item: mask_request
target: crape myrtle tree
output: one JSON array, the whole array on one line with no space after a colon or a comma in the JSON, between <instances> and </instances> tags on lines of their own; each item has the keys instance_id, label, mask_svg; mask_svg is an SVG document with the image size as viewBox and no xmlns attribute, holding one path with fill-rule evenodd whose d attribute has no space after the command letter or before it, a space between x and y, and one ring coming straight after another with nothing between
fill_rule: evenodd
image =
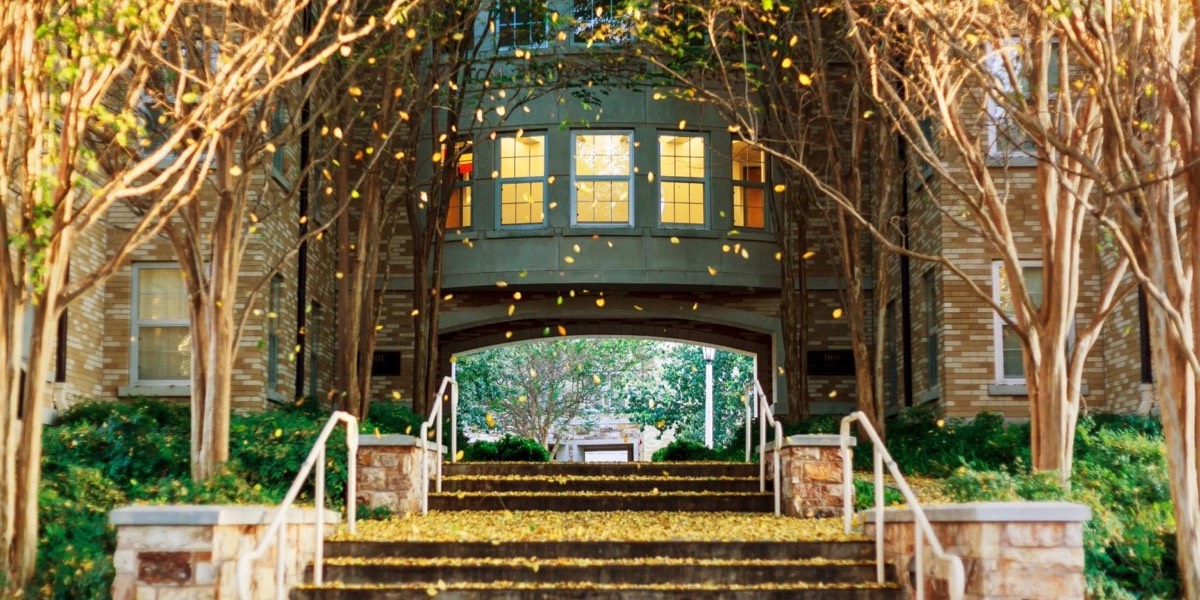
<instances>
[{"instance_id":1,"label":"crape myrtle tree","mask_svg":"<svg viewBox=\"0 0 1200 600\"><path fill-rule=\"evenodd\" d=\"M499 434L508 433L535 440L547 447L552 439L558 443L570 439L570 427L590 428L599 416L629 414L644 406L652 406L663 397L661 345L640 340L612 338L596 339L560 339L511 344L456 357L457 376L460 386L460 420L469 431Z\"/></svg>"},{"instance_id":2,"label":"crape myrtle tree","mask_svg":"<svg viewBox=\"0 0 1200 600\"><path fill-rule=\"evenodd\" d=\"M1085 361L1098 339L1106 318L1130 286L1123 284L1128 261L1120 258L1101 280L1098 295L1081 302L1085 252L1099 243L1090 200L1098 190L1086 167L1098 161L1106 144L1099 95L1086 91L1096 85L1096 76L1079 67L1077 52L1061 41L1061 15L1040 3L913 0L882 5L849 1L841 3L851 42L872 72L870 88L882 117L902 135L915 156L937 176L945 221L985 244L1002 265L1001 287L996 296L982 288L955 264L942 260L943 267L963 280L978 297L992 306L1020 345L1030 411L1032 464L1036 470L1057 471L1065 483L1070 478L1075 427L1081 404ZM1024 195L1013 189L1019 163L1032 166L1031 190ZM1022 260L1038 259L1041 276L1028 277Z\"/></svg>"},{"instance_id":3,"label":"crape myrtle tree","mask_svg":"<svg viewBox=\"0 0 1200 600\"><path fill-rule=\"evenodd\" d=\"M219 132L229 118L218 95L190 87L159 107L160 122L151 133L143 116L144 99L171 30L184 24L184 10L191 2L156 0L33 0L0 4L0 129L5 137L0 145L0 189L4 195L4 210L0 212L0 337L0 449L0 586L9 591L20 589L31 578L35 564L38 522L37 509L42 441L41 415L58 319L64 307L116 272L135 248L159 232L165 220L193 199L202 181L194 175L210 165ZM76 265L67 281L72 252L82 240L102 230L115 241L99 262ZM116 214L123 226L115 233L107 227Z\"/></svg>"},{"instance_id":4,"label":"crape myrtle tree","mask_svg":"<svg viewBox=\"0 0 1200 600\"><path fill-rule=\"evenodd\" d=\"M275 157L281 148L310 133L315 121L302 119L302 105L330 85L340 93L323 95L338 101L357 95L329 65L349 64L357 49L375 29L392 27L403 20L408 0L399 0L366 14L355 2L311 3L306 0L291 0L280 2L190 3L156 53L156 72L145 92L147 116L176 101L209 96L218 99L222 120L203 123L215 138L204 153L206 165L201 178L208 191L200 199L172 215L163 229L179 262L189 296L191 408L191 464L194 479L213 477L228 459L233 367L244 329L254 311L255 300L277 265L268 265L262 278L248 282L244 272L246 253L270 219L287 220L292 213L287 207L299 185L288 191L273 183L277 168ZM324 125L319 133L330 136L339 134L339 127ZM159 116L151 125L170 124L170 117ZM178 179L198 177L194 171L174 175ZM300 165L302 178L312 165Z\"/></svg>"},{"instance_id":5,"label":"crape myrtle tree","mask_svg":"<svg viewBox=\"0 0 1200 600\"><path fill-rule=\"evenodd\" d=\"M886 304L878 302L872 315L866 286L873 279L875 297L887 296L887 253L897 229L891 221L898 189L893 185L898 168L895 145L885 123L870 118L873 102L867 90L871 79L854 49L838 37L844 28L832 12L786 2L724 0L716 2L689 1L672 3L670 9L648 7L636 13L643 47L639 55L651 64L676 95L710 105L726 119L735 137L768 154L773 165L772 213L781 262L782 312L786 332L784 373L788 376L789 417L807 418L808 408L805 356L807 320L806 265L818 252L807 232L823 221L832 233L830 250L841 285L842 306L833 317L847 320L855 362L857 407L869 416L876 430L883 434L883 332L886 325ZM871 232L888 244L870 245Z\"/></svg>"},{"instance_id":6,"label":"crape myrtle tree","mask_svg":"<svg viewBox=\"0 0 1200 600\"><path fill-rule=\"evenodd\" d=\"M1098 191L1087 199L1128 260L1135 279L1151 300L1148 316L1155 396L1163 425L1174 510L1178 563L1186 599L1200 599L1200 424L1197 403L1200 387L1200 239L1195 228L1200 219L1200 83L1196 78L1200 68L1199 12L1196 4L1167 0L1134 0L1120 4L1055 0L1042 8L1054 19L1053 36L1059 47L1071 52L1078 75L1063 79L1063 88L1092 99L1098 113L1094 125L1103 141L1099 154L1079 163L1079 170L1096 179Z\"/></svg>"}]
</instances>

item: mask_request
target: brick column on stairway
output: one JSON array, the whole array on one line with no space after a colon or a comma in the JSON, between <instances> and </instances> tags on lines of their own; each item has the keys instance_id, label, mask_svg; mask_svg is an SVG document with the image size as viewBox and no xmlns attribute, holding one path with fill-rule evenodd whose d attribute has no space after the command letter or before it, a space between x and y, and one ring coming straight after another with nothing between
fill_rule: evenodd
<instances>
[{"instance_id":1,"label":"brick column on stairway","mask_svg":"<svg viewBox=\"0 0 1200 600\"><path fill-rule=\"evenodd\" d=\"M782 512L788 516L806 518L818 518L839 517L843 515L842 488L843 469L839 435L793 435L785 438L781 444L781 475L780 479ZM774 459L774 442L768 442L763 458L767 466L767 481L773 481ZM856 438L849 438L850 447L856 446Z\"/></svg>"},{"instance_id":2,"label":"brick column on stairway","mask_svg":"<svg viewBox=\"0 0 1200 600\"><path fill-rule=\"evenodd\" d=\"M436 471L437 464L442 458L446 448L428 441L423 444L417 437L406 435L367 435L360 436L358 455L357 484L357 496L360 504L373 508L385 508L397 515L419 512L421 504L421 470L422 450L428 455L428 467L431 480ZM434 492L432 480L429 491Z\"/></svg>"},{"instance_id":3,"label":"brick column on stairway","mask_svg":"<svg viewBox=\"0 0 1200 600\"><path fill-rule=\"evenodd\" d=\"M1083 600L1085 592L1082 525L1091 518L1091 509L1085 505L1062 502L980 502L974 503L928 506L923 509L945 551L962 559L966 576L964 600ZM901 585L913 590L914 524L912 511L907 509L884 509L884 549L886 561L896 565ZM934 600L948 599L946 566L934 558L927 541L924 545L925 599ZM877 518L873 509L864 512L864 533L872 538L875 534Z\"/></svg>"},{"instance_id":4,"label":"brick column on stairway","mask_svg":"<svg viewBox=\"0 0 1200 600\"><path fill-rule=\"evenodd\" d=\"M133 506L116 509L110 513L109 521L117 530L117 546L113 558L115 572L112 593L113 600L236 600L236 568L240 554L252 550L263 538L278 509L260 506L228 506L172 505L168 506ZM314 558L316 545L315 510L291 508L285 531L285 584L289 588L301 580L303 570ZM251 600L272 600L276 598L275 575L277 548L272 547L263 557L251 564ZM329 532L337 526L340 513L326 510L325 522Z\"/></svg>"}]
</instances>

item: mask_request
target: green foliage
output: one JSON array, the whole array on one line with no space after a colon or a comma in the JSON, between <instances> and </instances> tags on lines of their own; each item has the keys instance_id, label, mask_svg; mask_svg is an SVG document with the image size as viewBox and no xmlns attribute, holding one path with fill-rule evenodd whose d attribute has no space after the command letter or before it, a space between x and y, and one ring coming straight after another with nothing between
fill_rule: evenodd
<instances>
[{"instance_id":1,"label":"green foliage","mask_svg":"<svg viewBox=\"0 0 1200 600\"><path fill-rule=\"evenodd\" d=\"M854 508L857 511L867 510L873 508L875 503L874 484L870 481L855 479L854 482L855 489ZM884 485L884 502L886 506L890 506L904 503L904 499L902 494L899 489L892 486Z\"/></svg>"},{"instance_id":2,"label":"green foliage","mask_svg":"<svg viewBox=\"0 0 1200 600\"><path fill-rule=\"evenodd\" d=\"M676 439L688 440L699 443L704 441L705 373L706 367L701 348L695 345L667 344L662 374L669 392L654 403L634 407L634 420L637 424L674 427ZM746 411L742 396L744 387L753 372L753 359L749 356L718 350L713 359L713 434L714 448L728 447L734 439L741 439Z\"/></svg>"},{"instance_id":3,"label":"green foliage","mask_svg":"<svg viewBox=\"0 0 1200 600\"><path fill-rule=\"evenodd\" d=\"M41 530L39 542L39 567L32 596L57 600L103 600L109 598L114 571L111 558L115 547L115 536L107 523L108 511L127 502L126 495L97 468L69 466L43 479L39 495Z\"/></svg>"},{"instance_id":4,"label":"green foliage","mask_svg":"<svg viewBox=\"0 0 1200 600\"><path fill-rule=\"evenodd\" d=\"M484 441L472 442L463 448L463 460L477 462L549 462L551 457L548 450L535 440L511 435L506 435L496 442Z\"/></svg>"},{"instance_id":5,"label":"green foliage","mask_svg":"<svg viewBox=\"0 0 1200 600\"><path fill-rule=\"evenodd\" d=\"M364 425L363 432L372 433L376 427L382 434L399 434L418 435L423 418L412 411L408 405L392 402L385 402L377 401L370 404L367 421L373 426L369 431Z\"/></svg>"},{"instance_id":6,"label":"green foliage","mask_svg":"<svg viewBox=\"0 0 1200 600\"><path fill-rule=\"evenodd\" d=\"M686 439L678 439L653 453L652 458L653 462L676 461L727 461L725 455L719 451Z\"/></svg>"},{"instance_id":7,"label":"green foliage","mask_svg":"<svg viewBox=\"0 0 1200 600\"><path fill-rule=\"evenodd\" d=\"M321 427L325 424L327 416L308 411L284 408L235 418L231 425L231 470L240 475L252 486L261 486L272 499L281 499L301 468ZM341 507L344 503L345 485L347 469L345 447L345 429L340 427L334 429L327 444L326 465L326 498L332 507ZM302 490L301 501L311 501L311 484Z\"/></svg>"},{"instance_id":8,"label":"green foliage","mask_svg":"<svg viewBox=\"0 0 1200 600\"><path fill-rule=\"evenodd\" d=\"M886 422L886 440L888 449L904 474L946 477L963 465L976 469L998 469L1004 465L1030 465L1029 428L1027 424L1007 424L1000 413L981 413L974 419L943 419L932 407L924 406L905 410ZM856 468L869 469L872 455L870 441L860 439L855 456Z\"/></svg>"},{"instance_id":9,"label":"green foliage","mask_svg":"<svg viewBox=\"0 0 1200 600\"><path fill-rule=\"evenodd\" d=\"M89 402L67 411L55 427L47 428L44 433L44 473L49 476L72 467L96 468L105 478L126 486L135 486L142 482L165 478L182 478L188 474L189 424L186 407L141 399L131 403Z\"/></svg>"},{"instance_id":10,"label":"green foliage","mask_svg":"<svg viewBox=\"0 0 1200 600\"><path fill-rule=\"evenodd\" d=\"M1159 429L1148 418L1100 416L1081 419L1076 435L1076 457L1071 489L1064 489L1054 475L1028 472L1015 454L1009 457L1016 468L1011 470L1002 465L980 468L964 465L946 480L946 492L958 501L1006 500L1067 500L1086 504L1092 508L1093 518L1084 527L1085 568L1090 597L1119 599L1146 598L1177 598L1180 592L1174 541L1174 522L1167 480L1165 449ZM1008 442L992 440L998 448Z\"/></svg>"}]
</instances>

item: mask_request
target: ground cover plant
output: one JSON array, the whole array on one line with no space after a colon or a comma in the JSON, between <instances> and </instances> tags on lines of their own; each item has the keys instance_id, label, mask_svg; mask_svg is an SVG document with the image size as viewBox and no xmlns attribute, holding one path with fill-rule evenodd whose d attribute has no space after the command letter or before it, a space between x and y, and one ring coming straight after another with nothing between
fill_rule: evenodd
<instances>
[{"instance_id":1,"label":"ground cover plant","mask_svg":"<svg viewBox=\"0 0 1200 600\"><path fill-rule=\"evenodd\" d=\"M99 600L109 598L113 575L112 554L115 549L115 532L107 524L108 512L118 506L135 503L279 503L311 448L311 443L329 415L314 402L304 402L260 413L234 417L231 428L231 460L225 472L202 482L192 481L189 474L189 421L187 405L139 399L128 402L86 402L68 410L55 425L45 428L44 478L38 495L42 518L37 576L29 591L30 597L60 600ZM401 433L419 428L420 418L404 406L376 401L361 428L362 434ZM346 468L344 429L337 429L330 440L327 467L327 501L337 509L344 503ZM311 489L306 489L300 501L311 503Z\"/></svg>"}]
</instances>

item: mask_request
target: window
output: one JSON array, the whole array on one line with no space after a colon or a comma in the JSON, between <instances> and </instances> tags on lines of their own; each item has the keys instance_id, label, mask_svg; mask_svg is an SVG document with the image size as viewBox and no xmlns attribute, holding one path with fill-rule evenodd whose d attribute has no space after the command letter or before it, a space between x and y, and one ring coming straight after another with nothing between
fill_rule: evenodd
<instances>
[{"instance_id":1,"label":"window","mask_svg":"<svg viewBox=\"0 0 1200 600\"><path fill-rule=\"evenodd\" d=\"M573 23L574 41L583 44L604 43L610 44L626 42L632 40L633 26L622 11L623 0L574 0L574 19Z\"/></svg>"},{"instance_id":2,"label":"window","mask_svg":"<svg viewBox=\"0 0 1200 600\"><path fill-rule=\"evenodd\" d=\"M449 209L446 224L446 229L471 228L472 220L473 151L469 142L459 142L456 151L458 158L456 173L457 180L454 188L451 192Z\"/></svg>"},{"instance_id":3,"label":"window","mask_svg":"<svg viewBox=\"0 0 1200 600\"><path fill-rule=\"evenodd\" d=\"M533 0L503 0L497 3L495 17L495 30L498 48L507 48L540 46L546 42L546 3Z\"/></svg>"},{"instance_id":4,"label":"window","mask_svg":"<svg viewBox=\"0 0 1200 600\"><path fill-rule=\"evenodd\" d=\"M1009 383L1023 383L1025 379L1023 360L1023 352L1019 336L1010 327L999 314L994 314L995 355L996 375L998 380ZM1013 298L1003 263L999 261L993 261L993 287L994 299L1010 317L1014 310ZM1043 270L1039 262L1022 263L1023 278L1027 289L1035 306L1041 305L1043 286Z\"/></svg>"},{"instance_id":5,"label":"window","mask_svg":"<svg viewBox=\"0 0 1200 600\"><path fill-rule=\"evenodd\" d=\"M271 115L270 136L267 141L276 146L271 158L271 163L273 174L280 179L285 179L285 154L284 133L288 118L285 106L280 102L276 106Z\"/></svg>"},{"instance_id":6,"label":"window","mask_svg":"<svg viewBox=\"0 0 1200 600\"><path fill-rule=\"evenodd\" d=\"M927 375L929 388L939 385L939 372L938 337L939 333L936 315L936 302L937 294L935 273L931 268L923 276L924 307L926 334L926 349L928 368Z\"/></svg>"},{"instance_id":7,"label":"window","mask_svg":"<svg viewBox=\"0 0 1200 600\"><path fill-rule=\"evenodd\" d=\"M190 333L187 289L177 264L137 264L133 265L131 337L134 347L131 353L131 379L137 382L150 382L170 384L188 384L190 375Z\"/></svg>"},{"instance_id":8,"label":"window","mask_svg":"<svg viewBox=\"0 0 1200 600\"><path fill-rule=\"evenodd\" d=\"M988 98L988 153L993 159L1020 158L1035 158L1037 151L1033 142L1022 128L994 98ZM1009 96L1019 93L1029 98L1031 94L1030 82L1024 74L1026 59L1020 38L1013 37L1003 42L998 50L992 48L986 60L987 71L996 80L992 83L1002 95ZM1052 90L1056 87L1059 75L1058 45L1053 43L1049 58L1048 81ZM1011 66L1017 80L1010 76L1006 62Z\"/></svg>"},{"instance_id":9,"label":"window","mask_svg":"<svg viewBox=\"0 0 1200 600\"><path fill-rule=\"evenodd\" d=\"M898 405L899 389L899 381L896 338L897 324L897 318L896 303L893 301L888 303L886 310L885 337L884 342L885 346L884 367L885 375L884 398L886 406L891 407Z\"/></svg>"},{"instance_id":10,"label":"window","mask_svg":"<svg viewBox=\"0 0 1200 600\"><path fill-rule=\"evenodd\" d=\"M765 164L763 152L742 141L733 141L733 223L736 228L761 229L765 228Z\"/></svg>"},{"instance_id":11,"label":"window","mask_svg":"<svg viewBox=\"0 0 1200 600\"><path fill-rule=\"evenodd\" d=\"M310 304L304 339L308 354L307 367L307 396L320 403L321 393L318 387L319 381L319 368L321 352L320 347L321 335L323 331L322 321L323 317L322 306L315 301Z\"/></svg>"},{"instance_id":12,"label":"window","mask_svg":"<svg viewBox=\"0 0 1200 600\"><path fill-rule=\"evenodd\" d=\"M271 280L269 294L269 311L267 315L267 388L268 392L274 392L278 387L279 364L279 315L283 283L283 277L276 274Z\"/></svg>"},{"instance_id":13,"label":"window","mask_svg":"<svg viewBox=\"0 0 1200 600\"><path fill-rule=\"evenodd\" d=\"M546 159L544 134L522 136L506 135L499 137L500 149L499 187L500 199L501 225L543 225L545 218L544 210Z\"/></svg>"},{"instance_id":14,"label":"window","mask_svg":"<svg viewBox=\"0 0 1200 600\"><path fill-rule=\"evenodd\" d=\"M576 224L632 224L630 206L633 183L632 172L632 133L575 133L574 138L573 182L574 218Z\"/></svg>"},{"instance_id":15,"label":"window","mask_svg":"<svg viewBox=\"0 0 1200 600\"><path fill-rule=\"evenodd\" d=\"M672 226L702 226L706 224L706 151L704 137L694 134L661 134L659 138L660 164L660 224Z\"/></svg>"}]
</instances>

